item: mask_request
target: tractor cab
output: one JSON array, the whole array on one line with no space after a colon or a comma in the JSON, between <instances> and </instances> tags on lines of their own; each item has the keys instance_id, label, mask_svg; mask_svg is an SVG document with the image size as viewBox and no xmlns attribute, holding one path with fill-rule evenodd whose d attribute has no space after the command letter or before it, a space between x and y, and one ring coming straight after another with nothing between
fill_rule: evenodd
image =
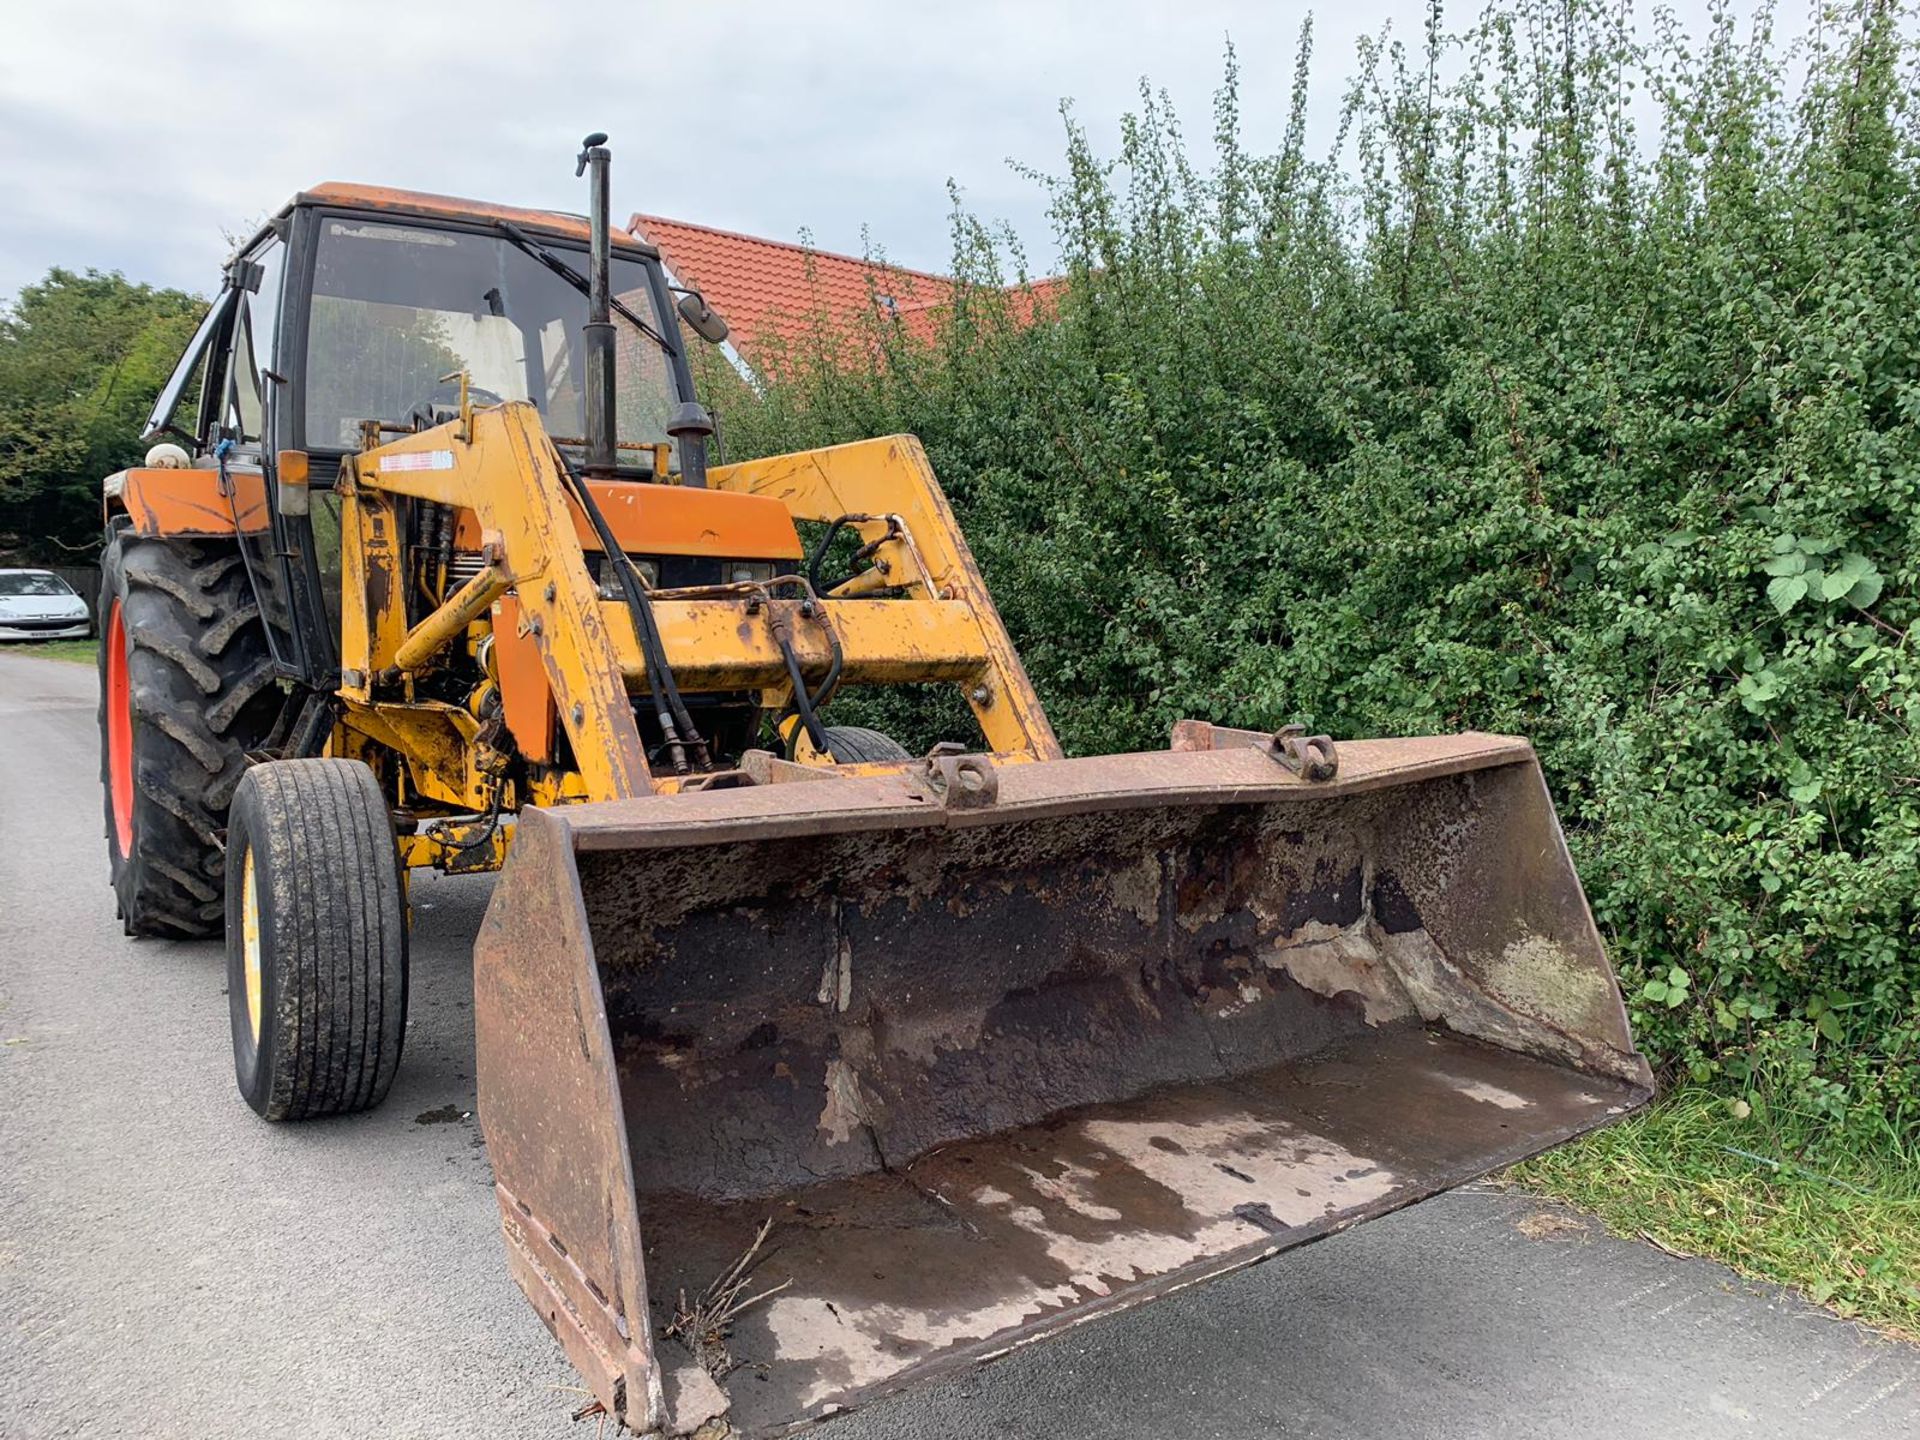
<instances>
[{"instance_id":1,"label":"tractor cab","mask_svg":"<svg viewBox=\"0 0 1920 1440\"><path fill-rule=\"evenodd\" d=\"M611 229L605 238L612 332L611 457L590 455L590 312L593 236L582 217L364 186L328 182L294 197L228 263L221 290L150 414L146 434L181 443L199 467L221 469L233 485L264 492L256 526L241 532L275 657L286 677L321 684L334 669L340 576L339 507L332 486L344 457L395 436L443 423L467 406L530 403L559 451L577 465L621 481L703 483L704 453L690 478L681 456L690 436L701 450L705 435L671 291L654 248ZM679 585L727 578L715 565L649 556L645 565ZM459 543L473 527L450 515L439 533L413 542L444 545L453 574L476 563ZM292 506L280 500L282 454L305 456L305 487ZM687 314L705 330L717 321L690 291Z\"/></svg>"}]
</instances>

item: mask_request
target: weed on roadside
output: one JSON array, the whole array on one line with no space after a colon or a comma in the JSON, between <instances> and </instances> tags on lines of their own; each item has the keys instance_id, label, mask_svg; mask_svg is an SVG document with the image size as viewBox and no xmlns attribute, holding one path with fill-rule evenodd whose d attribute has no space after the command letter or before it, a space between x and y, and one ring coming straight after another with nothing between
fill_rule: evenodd
<instances>
[{"instance_id":1,"label":"weed on roadside","mask_svg":"<svg viewBox=\"0 0 1920 1440\"><path fill-rule=\"evenodd\" d=\"M1642 1114L1515 1168L1509 1177L1535 1191L1555 1196L1595 1215L1617 1234L1647 1240L1672 1253L1712 1256L1746 1277L1788 1285L1839 1314L1867 1322L1903 1339L1920 1343L1920 1166L1909 1150L1891 1141L1877 1148L1811 1149L1809 1131L1792 1120L1776 1125L1704 1090L1688 1089L1669 1096Z\"/></svg>"}]
</instances>

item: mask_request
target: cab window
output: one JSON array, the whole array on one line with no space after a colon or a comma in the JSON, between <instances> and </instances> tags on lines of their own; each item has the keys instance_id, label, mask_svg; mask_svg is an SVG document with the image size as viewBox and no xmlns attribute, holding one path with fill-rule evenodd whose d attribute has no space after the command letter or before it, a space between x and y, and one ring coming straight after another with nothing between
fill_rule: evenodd
<instances>
[{"instance_id":1,"label":"cab window","mask_svg":"<svg viewBox=\"0 0 1920 1440\"><path fill-rule=\"evenodd\" d=\"M243 305L235 330L235 341L230 376L229 402L223 424L233 439L245 445L258 445L264 428L264 389L266 382L259 373L254 358L248 307Z\"/></svg>"},{"instance_id":2,"label":"cab window","mask_svg":"<svg viewBox=\"0 0 1920 1440\"><path fill-rule=\"evenodd\" d=\"M205 386L210 357L235 304L236 296L233 290L224 288L211 305L156 401L143 430L143 439L152 440L168 432L196 448L203 443ZM180 406L190 390L203 413L183 417L179 415Z\"/></svg>"},{"instance_id":3,"label":"cab window","mask_svg":"<svg viewBox=\"0 0 1920 1440\"><path fill-rule=\"evenodd\" d=\"M232 363L228 372L228 401L222 424L242 446L259 447L265 440L267 398L272 382L274 340L284 275L285 245L275 237L245 258L250 286L243 294L233 333Z\"/></svg>"}]
</instances>

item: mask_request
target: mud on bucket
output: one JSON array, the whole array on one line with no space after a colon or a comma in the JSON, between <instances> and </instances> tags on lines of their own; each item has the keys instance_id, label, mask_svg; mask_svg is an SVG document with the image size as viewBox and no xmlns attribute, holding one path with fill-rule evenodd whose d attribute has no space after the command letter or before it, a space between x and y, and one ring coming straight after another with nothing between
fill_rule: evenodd
<instances>
[{"instance_id":1,"label":"mud on bucket","mask_svg":"<svg viewBox=\"0 0 1920 1440\"><path fill-rule=\"evenodd\" d=\"M475 950L480 1104L515 1275L606 1408L637 1428L688 1432L721 1415L741 1433L768 1433L985 1360L1089 1316L1252 1262L1505 1165L1626 1112L1651 1088L1530 748L1522 741L1472 736L1342 744L1338 779L1312 785L1252 745L999 767L966 794L908 773L666 796L526 814Z\"/></svg>"}]
</instances>

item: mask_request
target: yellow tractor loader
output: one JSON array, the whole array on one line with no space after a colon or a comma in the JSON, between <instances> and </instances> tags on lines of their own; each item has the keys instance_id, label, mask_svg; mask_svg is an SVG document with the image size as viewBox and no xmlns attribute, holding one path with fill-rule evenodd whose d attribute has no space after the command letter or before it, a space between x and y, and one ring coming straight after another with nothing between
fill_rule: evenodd
<instances>
[{"instance_id":1,"label":"yellow tractor loader","mask_svg":"<svg viewBox=\"0 0 1920 1440\"><path fill-rule=\"evenodd\" d=\"M478 1101L512 1274L592 1389L590 1408L645 1434L777 1433L1337 1231L1561 1142L1639 1105L1651 1086L1530 746L1498 735L1343 741L1181 722L1164 752L1065 759L918 442L904 436L733 464L708 463L714 424L694 393L682 327L717 339L720 320L608 219L608 149L590 135L579 162L591 175L590 219L338 184L300 194L245 247L151 417L149 462L105 484L101 760L113 887L129 934L226 937L238 1088L268 1120L340 1114L379 1104L400 1065L407 992L407 873L501 869L474 953ZM973 726L923 755L832 717L835 698L866 686L955 686Z\"/></svg>"}]
</instances>

